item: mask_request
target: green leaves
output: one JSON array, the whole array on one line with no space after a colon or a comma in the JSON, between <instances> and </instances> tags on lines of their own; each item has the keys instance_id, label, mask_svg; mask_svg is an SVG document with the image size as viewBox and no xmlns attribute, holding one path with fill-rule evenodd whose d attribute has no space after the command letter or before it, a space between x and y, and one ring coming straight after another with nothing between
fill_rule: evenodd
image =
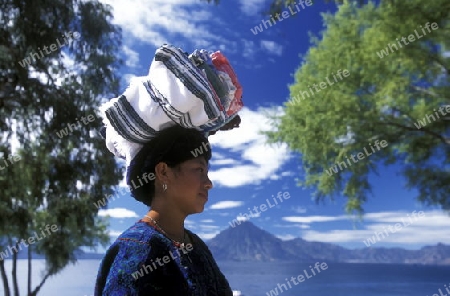
<instances>
[{"instance_id":1,"label":"green leaves","mask_svg":"<svg viewBox=\"0 0 450 296\"><path fill-rule=\"evenodd\" d=\"M364 204L371 189L368 177L368 172L374 172L382 160L387 164L397 163L405 165L404 174L411 186L419 190L419 200L425 203L440 205L447 210L450 200L450 182L444 183L449 177L450 113L420 129L414 124L435 112L438 108L450 102L449 70L450 60L441 50L450 38L450 4L443 0L424 3L416 0L406 2L394 1L383 1L377 5L370 3L366 5L343 3L335 15L324 14L326 28L321 39L313 38L311 47L302 64L295 74L295 83L290 86L292 100L285 105L285 115L278 118L277 131L268 134L271 141L286 142L291 148L301 153L303 165L306 172L304 184L314 187L316 191L315 197L319 199L339 193L348 198L346 211L350 213L362 213ZM325 171L335 164L342 162L366 148L377 139L387 141L389 146L376 152L330 176ZM422 32L422 37L408 44L403 44L402 37L407 37L435 21L440 29ZM339 69L347 69L351 75L335 82L333 78ZM438 161L445 165L443 169L423 171L423 167L432 167ZM310 93L311 86L327 82L326 88ZM380 57L379 53L383 50L389 54Z\"/></svg>"},{"instance_id":2,"label":"green leaves","mask_svg":"<svg viewBox=\"0 0 450 296\"><path fill-rule=\"evenodd\" d=\"M4 18L0 19L1 35L7 46L0 46L1 77L7 77L0 84L0 125L3 134L0 140L0 164L5 156L16 153L21 159L0 172L0 249L8 248L7 241L27 240L44 225L57 225L58 231L28 247L33 251L46 256L47 276L57 273L75 259L75 253L82 247L108 243L105 222L97 217L98 209L92 204L102 198L123 176L111 154L107 152L104 142L96 132L102 126L100 118L83 122L82 117L95 116L102 98L116 96L119 80L116 73L122 62L116 58L121 42L121 33L118 27L111 24L111 10L97 1L5 1L0 4ZM80 32L79 38L68 38L71 32ZM65 61L72 59L78 71ZM18 63L28 56L30 64ZM45 46L54 49L45 51ZM66 134L60 134L65 128Z\"/></svg>"}]
</instances>

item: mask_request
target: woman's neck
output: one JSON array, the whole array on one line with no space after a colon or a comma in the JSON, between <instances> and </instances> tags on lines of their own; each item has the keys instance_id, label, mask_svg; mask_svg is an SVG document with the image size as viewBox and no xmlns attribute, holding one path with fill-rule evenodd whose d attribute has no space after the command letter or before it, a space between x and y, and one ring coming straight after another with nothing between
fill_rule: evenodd
<instances>
[{"instance_id":1,"label":"woman's neck","mask_svg":"<svg viewBox=\"0 0 450 296\"><path fill-rule=\"evenodd\" d=\"M171 239L177 241L184 242L185 236L184 221L186 217L181 215L177 215L172 211L164 211L156 209L151 209L146 215L152 218L148 220L153 224L157 224L154 226L161 228L164 233ZM150 220L153 219L154 221Z\"/></svg>"}]
</instances>

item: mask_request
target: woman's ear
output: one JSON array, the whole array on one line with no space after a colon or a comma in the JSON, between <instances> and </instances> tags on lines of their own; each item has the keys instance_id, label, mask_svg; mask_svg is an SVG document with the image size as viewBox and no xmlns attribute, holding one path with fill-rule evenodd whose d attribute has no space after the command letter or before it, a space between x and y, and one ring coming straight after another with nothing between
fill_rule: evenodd
<instances>
[{"instance_id":1,"label":"woman's ear","mask_svg":"<svg viewBox=\"0 0 450 296\"><path fill-rule=\"evenodd\" d=\"M157 180L164 184L167 184L169 180L169 171L170 169L168 165L164 162L159 162L155 167L155 172L156 180Z\"/></svg>"}]
</instances>

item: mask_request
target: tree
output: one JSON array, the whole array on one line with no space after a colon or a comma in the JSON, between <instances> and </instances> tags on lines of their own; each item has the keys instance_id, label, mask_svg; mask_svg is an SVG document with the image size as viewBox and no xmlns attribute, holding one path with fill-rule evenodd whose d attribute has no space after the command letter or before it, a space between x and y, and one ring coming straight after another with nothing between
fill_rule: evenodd
<instances>
[{"instance_id":1,"label":"tree","mask_svg":"<svg viewBox=\"0 0 450 296\"><path fill-rule=\"evenodd\" d=\"M324 15L326 28L321 39L312 37L312 45L295 74L295 83L290 86L290 98L284 107L284 114L273 119L277 130L268 134L271 142L285 142L295 151L300 152L306 177L298 184L314 187L316 201L340 193L347 198L346 210L350 213L363 213L363 205L372 189L367 174L377 171L378 164L400 164L409 189L414 188L418 190L418 200L427 205L437 205L446 210L450 210L450 54L450 2L445 0L427 1L412 0L408 1L382 1L378 4L370 3L363 5L344 3L334 15Z\"/></svg>"},{"instance_id":2,"label":"tree","mask_svg":"<svg viewBox=\"0 0 450 296\"><path fill-rule=\"evenodd\" d=\"M118 83L117 70L122 62L116 57L120 44L121 32L117 26L111 24L112 17L111 8L96 1L84 1L0 0L0 127L2 134L0 141L0 262L0 270L5 296L20 294L17 278L17 260L19 251L26 252L28 257L28 278L27 295L36 295L49 277L58 273L68 264L76 260L75 254L83 246L91 247L108 243L109 238L106 232L106 221L97 218L98 208L93 204L111 192L111 186L116 185L122 177L122 170L118 168L111 153L105 154L106 148L104 142L96 131L103 125L96 112L102 97L111 97L118 93ZM41 282L35 284L31 282L32 260L34 252L45 256L46 270ZM11 282L6 273L5 258L12 258L12 269Z\"/></svg>"}]
</instances>

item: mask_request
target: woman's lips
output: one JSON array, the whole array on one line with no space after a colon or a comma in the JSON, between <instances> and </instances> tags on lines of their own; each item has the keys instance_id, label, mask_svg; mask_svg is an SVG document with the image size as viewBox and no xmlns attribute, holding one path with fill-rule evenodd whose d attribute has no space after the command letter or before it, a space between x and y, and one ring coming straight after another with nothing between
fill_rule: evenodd
<instances>
[{"instance_id":1,"label":"woman's lips","mask_svg":"<svg viewBox=\"0 0 450 296\"><path fill-rule=\"evenodd\" d=\"M206 199L207 202L208 200L208 194L202 193L198 194L205 199Z\"/></svg>"}]
</instances>

